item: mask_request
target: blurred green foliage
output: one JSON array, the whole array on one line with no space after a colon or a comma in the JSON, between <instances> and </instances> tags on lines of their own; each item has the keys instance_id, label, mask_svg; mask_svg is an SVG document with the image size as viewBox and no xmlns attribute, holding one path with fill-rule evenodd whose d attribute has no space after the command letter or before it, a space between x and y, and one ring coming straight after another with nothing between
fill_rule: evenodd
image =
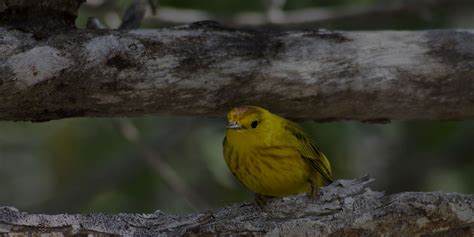
<instances>
[{"instance_id":1,"label":"blurred green foliage","mask_svg":"<svg viewBox=\"0 0 474 237\"><path fill-rule=\"evenodd\" d=\"M162 179L156 168L144 159L140 147L126 139L117 127L117 120L100 118L76 118L40 123L0 122L0 204L13 206L29 212L61 213L66 212L152 212L158 209L173 213L184 213L207 208L204 206L189 205L187 199ZM421 121L413 122L396 122L381 125L353 122L313 123L308 121L301 124L316 138L319 145L332 162L336 178L353 178L369 174L376 178L373 188L390 192L407 191L446 191L474 193L474 121L454 122ZM143 117L130 120L139 132L141 143L170 165L196 195L206 202L208 207L218 207L232 203L252 200L252 194L246 190L234 179L224 163L222 155L222 139L224 135L225 119L173 117ZM458 27L457 23L463 22L461 13L434 9L429 17L409 13L392 16L375 16L369 19L343 19L319 23L310 27L323 27L331 29L412 29ZM199 9L223 15L247 11L264 12L262 1L238 0L181 1L161 0L161 6ZM107 23L107 15L114 14L119 17L131 1L102 1L103 7L87 6L82 8L77 23L79 27L83 27L88 16L95 16ZM308 7L381 4L394 3L387 0L288 0L284 9L300 9Z\"/></svg>"}]
</instances>

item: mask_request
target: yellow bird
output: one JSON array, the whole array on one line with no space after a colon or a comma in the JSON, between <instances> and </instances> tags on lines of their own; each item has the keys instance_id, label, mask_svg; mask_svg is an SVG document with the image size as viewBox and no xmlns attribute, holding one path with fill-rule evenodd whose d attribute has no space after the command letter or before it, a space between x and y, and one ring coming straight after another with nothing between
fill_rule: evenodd
<instances>
[{"instance_id":1,"label":"yellow bird","mask_svg":"<svg viewBox=\"0 0 474 237\"><path fill-rule=\"evenodd\" d=\"M223 144L224 150L224 158L230 170L245 186L256 194L256 201L259 206L264 205L266 197L281 197L306 192L313 197L318 197L320 187L332 182L330 163L326 157L317 147L315 143L303 130L300 126L294 123L257 106L242 106L233 109L227 114L228 124Z\"/></svg>"}]
</instances>

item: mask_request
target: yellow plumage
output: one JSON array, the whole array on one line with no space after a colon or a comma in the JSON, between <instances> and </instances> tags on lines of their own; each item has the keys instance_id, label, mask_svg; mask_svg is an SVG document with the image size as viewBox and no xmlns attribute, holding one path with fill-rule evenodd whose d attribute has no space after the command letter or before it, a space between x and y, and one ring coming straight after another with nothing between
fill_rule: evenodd
<instances>
[{"instance_id":1,"label":"yellow plumage","mask_svg":"<svg viewBox=\"0 0 474 237\"><path fill-rule=\"evenodd\" d=\"M324 154L320 152L312 139L304 132L300 126L262 108L254 106L242 106L232 109L228 114L228 124L224 141L224 158L231 171L244 185L258 195L280 197L305 192L309 192L328 183L332 182L330 164Z\"/></svg>"}]
</instances>

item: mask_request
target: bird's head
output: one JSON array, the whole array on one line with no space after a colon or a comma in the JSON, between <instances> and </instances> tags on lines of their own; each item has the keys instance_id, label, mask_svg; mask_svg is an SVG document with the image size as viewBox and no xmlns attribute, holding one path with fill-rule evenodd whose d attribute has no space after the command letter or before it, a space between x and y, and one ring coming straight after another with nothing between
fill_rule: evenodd
<instances>
[{"instance_id":1,"label":"bird's head","mask_svg":"<svg viewBox=\"0 0 474 237\"><path fill-rule=\"evenodd\" d=\"M246 105L238 107L231 109L227 116L228 122L226 127L228 131L235 131L241 133L253 133L259 130L263 130L267 126L266 121L270 117L271 113L265 109L255 106Z\"/></svg>"}]
</instances>

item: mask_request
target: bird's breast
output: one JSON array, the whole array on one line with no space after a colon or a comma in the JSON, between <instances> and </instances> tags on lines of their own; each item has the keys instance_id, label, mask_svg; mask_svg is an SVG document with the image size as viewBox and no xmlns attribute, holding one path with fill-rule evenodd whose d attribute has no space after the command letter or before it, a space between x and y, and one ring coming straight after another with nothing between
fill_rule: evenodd
<instances>
[{"instance_id":1,"label":"bird's breast","mask_svg":"<svg viewBox=\"0 0 474 237\"><path fill-rule=\"evenodd\" d=\"M296 150L288 146L264 146L232 145L227 148L226 161L229 167L234 174L245 186L254 192L261 194L273 196L285 196L306 191L309 187L307 180L310 174L309 166L300 156Z\"/></svg>"}]
</instances>

